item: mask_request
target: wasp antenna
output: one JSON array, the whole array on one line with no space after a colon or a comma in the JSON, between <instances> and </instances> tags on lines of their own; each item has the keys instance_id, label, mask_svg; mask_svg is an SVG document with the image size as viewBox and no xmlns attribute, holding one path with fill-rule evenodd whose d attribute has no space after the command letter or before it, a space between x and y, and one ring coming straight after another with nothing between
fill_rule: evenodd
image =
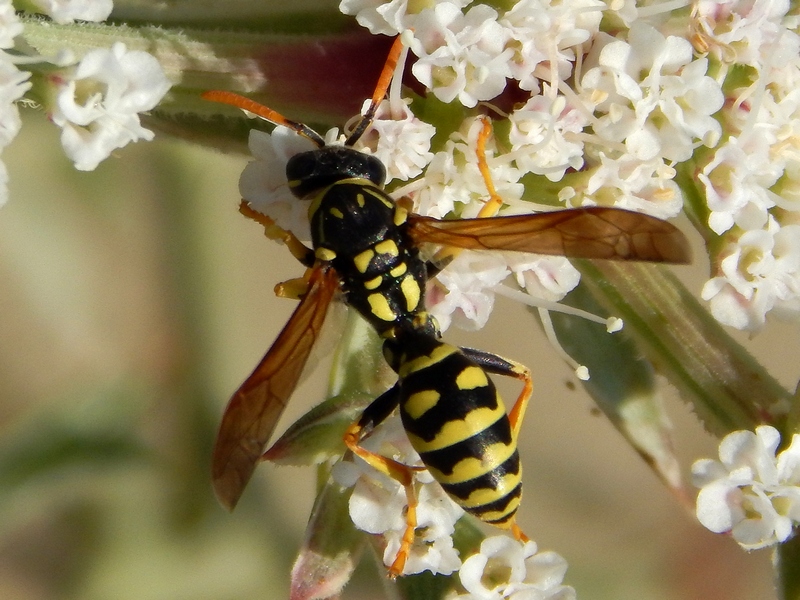
<instances>
[{"instance_id":1,"label":"wasp antenna","mask_svg":"<svg viewBox=\"0 0 800 600\"><path fill-rule=\"evenodd\" d=\"M346 146L351 146L355 144L372 121L377 110L378 106L385 96L390 83L394 74L398 61L403 49L403 45L401 36L397 36L394 41L378 81L369 107L345 143Z\"/></svg>"},{"instance_id":2,"label":"wasp antenna","mask_svg":"<svg viewBox=\"0 0 800 600\"><path fill-rule=\"evenodd\" d=\"M206 100L229 105L242 109L275 124L284 126L307 138L320 148L325 146L324 138L315 131L304 124L288 119L273 109L238 94L229 91L217 90L202 92L201 97Z\"/></svg>"}]
</instances>

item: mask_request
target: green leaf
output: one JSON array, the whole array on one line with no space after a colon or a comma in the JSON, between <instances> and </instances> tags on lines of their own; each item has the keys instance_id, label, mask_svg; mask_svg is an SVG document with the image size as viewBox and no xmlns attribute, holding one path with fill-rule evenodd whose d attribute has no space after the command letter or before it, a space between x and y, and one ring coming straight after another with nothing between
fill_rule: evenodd
<instances>
[{"instance_id":1,"label":"green leaf","mask_svg":"<svg viewBox=\"0 0 800 600\"><path fill-rule=\"evenodd\" d=\"M344 451L343 436L347 428L358 419L363 411L373 398L369 394L353 393L335 396L317 405L292 425L287 430L267 451L263 458L281 465L290 465L297 466L319 464L334 457L342 455Z\"/></svg>"},{"instance_id":2,"label":"green leaf","mask_svg":"<svg viewBox=\"0 0 800 600\"><path fill-rule=\"evenodd\" d=\"M553 326L560 343L571 356L589 369L590 379L582 383L602 411L670 489L681 497L686 497L678 463L674 453L669 420L664 410L657 386L653 367L642 355L634 341L623 332L609 333L603 325L579 317L553 312L551 316ZM606 311L596 302L585 284L579 286L569 294L563 303L600 316L607 316Z\"/></svg>"},{"instance_id":3,"label":"green leaf","mask_svg":"<svg viewBox=\"0 0 800 600\"><path fill-rule=\"evenodd\" d=\"M337 597L350 578L357 564L366 541L366 536L355 528L350 520L348 506L350 491L329 480L317 498L311 516L303 545L292 570L290 600L320 600Z\"/></svg>"}]
</instances>

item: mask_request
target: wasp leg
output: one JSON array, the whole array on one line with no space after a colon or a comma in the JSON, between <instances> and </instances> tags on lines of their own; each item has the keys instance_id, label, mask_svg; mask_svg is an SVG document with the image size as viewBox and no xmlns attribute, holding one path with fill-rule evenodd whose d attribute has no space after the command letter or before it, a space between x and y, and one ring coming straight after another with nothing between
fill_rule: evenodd
<instances>
[{"instance_id":1,"label":"wasp leg","mask_svg":"<svg viewBox=\"0 0 800 600\"><path fill-rule=\"evenodd\" d=\"M275 295L282 298L286 298L298 300L304 297L309 288L309 275L311 271L310 269L303 277L295 278L276 284L274 288Z\"/></svg>"},{"instance_id":2,"label":"wasp leg","mask_svg":"<svg viewBox=\"0 0 800 600\"><path fill-rule=\"evenodd\" d=\"M482 117L483 127L478 137L476 145L477 163L488 192L490 197L478 213L478 218L491 217L496 216L503 203L502 197L497 193L492 180L486 156L486 143L492 132L491 120L487 117Z\"/></svg>"},{"instance_id":3,"label":"wasp leg","mask_svg":"<svg viewBox=\"0 0 800 600\"><path fill-rule=\"evenodd\" d=\"M402 574L413 543L417 521L416 515L417 499L414 484L413 473L420 468L403 464L365 449L359 444L365 435L386 418L398 405L400 398L400 388L396 385L371 403L365 410L360 419L349 427L344 436L344 442L349 449L375 469L393 479L403 486L407 500L406 527L401 542L401 546L389 570L389 577L394 578Z\"/></svg>"},{"instance_id":4,"label":"wasp leg","mask_svg":"<svg viewBox=\"0 0 800 600\"><path fill-rule=\"evenodd\" d=\"M491 353L471 348L461 348L465 355L488 372L494 374L512 377L522 381L523 388L509 414L509 418L515 438L517 437L533 388L533 383L530 368L518 362L503 358Z\"/></svg>"},{"instance_id":5,"label":"wasp leg","mask_svg":"<svg viewBox=\"0 0 800 600\"><path fill-rule=\"evenodd\" d=\"M242 215L255 221L263 226L265 230L265 234L268 238L281 240L287 247L291 253L300 263L309 268L313 267L315 260L315 256L313 250L304 245L294 234L280 227L269 217L252 209L243 199L240 204L239 211Z\"/></svg>"},{"instance_id":6,"label":"wasp leg","mask_svg":"<svg viewBox=\"0 0 800 600\"><path fill-rule=\"evenodd\" d=\"M482 127L476 142L477 164L490 197L481 208L476 218L495 217L504 203L502 198L497 192L492 180L490 171L486 157L486 144L493 130L491 121L487 116L481 117ZM462 251L457 248L442 248L436 253L435 260L436 264L441 264L440 271Z\"/></svg>"}]
</instances>

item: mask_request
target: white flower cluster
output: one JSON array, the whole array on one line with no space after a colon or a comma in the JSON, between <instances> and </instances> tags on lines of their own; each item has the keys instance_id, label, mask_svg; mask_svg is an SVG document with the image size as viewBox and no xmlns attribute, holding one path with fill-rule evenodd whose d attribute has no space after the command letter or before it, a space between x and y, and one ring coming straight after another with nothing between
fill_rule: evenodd
<instances>
[{"instance_id":1,"label":"white flower cluster","mask_svg":"<svg viewBox=\"0 0 800 600\"><path fill-rule=\"evenodd\" d=\"M127 50L124 44L117 42L107 49L91 50L73 67L49 78L56 92L56 101L50 112L51 121L62 128L61 143L67 155L79 170L93 170L116 149L138 140L151 140L155 134L141 126L138 113L153 109L171 87L157 60L147 52Z\"/></svg>"},{"instance_id":2,"label":"white flower cluster","mask_svg":"<svg viewBox=\"0 0 800 600\"><path fill-rule=\"evenodd\" d=\"M10 0L0 1L0 152L14 139L21 127L21 122L19 113L16 103L32 85L28 81L30 74L19 70L13 61L13 57L6 51L14 47L14 39L22 33L23 28L15 12ZM0 160L0 206L6 203L8 194L7 189L8 174L4 164Z\"/></svg>"},{"instance_id":3,"label":"white flower cluster","mask_svg":"<svg viewBox=\"0 0 800 600\"><path fill-rule=\"evenodd\" d=\"M56 23L64 24L81 21L97 22L107 20L113 8L113 0L30 0L30 3L42 13L48 16Z\"/></svg>"},{"instance_id":4,"label":"white flower cluster","mask_svg":"<svg viewBox=\"0 0 800 600\"><path fill-rule=\"evenodd\" d=\"M447 600L574 600L576 596L574 588L561 584L567 568L567 562L558 554L551 551L539 552L535 543L531 541L524 543L518 542L505 536L497 536L484 539L479 552L467 558L459 570L459 579L466 592L462 594L454 593L447 596Z\"/></svg>"},{"instance_id":5,"label":"white flower cluster","mask_svg":"<svg viewBox=\"0 0 800 600\"><path fill-rule=\"evenodd\" d=\"M453 535L456 522L465 512L448 497L425 469L415 472L415 485L417 493L417 526L415 539L403 575L425 572L448 575L457 571L466 594L451 593L448 600L501 600L505 599L570 600L575 598L574 589L561 585L567 568L567 562L555 552L538 552L535 542L519 542L503 534L483 540L479 551L462 561L453 545ZM405 511L407 500L404 489L398 482L378 472L359 459L355 462L341 461L334 466L333 477L341 485L353 488L349 505L350 516L357 528L383 537L386 543L383 558L385 566L391 566L399 549L406 526ZM419 457L410 444L399 417L395 415L376 428L361 444L366 449L408 465L421 465Z\"/></svg>"},{"instance_id":6,"label":"white flower cluster","mask_svg":"<svg viewBox=\"0 0 800 600\"><path fill-rule=\"evenodd\" d=\"M694 484L701 488L697 500L697 516L700 523L715 533L730 533L742 547L749 550L761 548L783 542L789 538L795 525L800 524L800 434L793 434L790 445L775 456L781 439L779 432L771 426L760 426L754 431L736 431L726 436L719 445L719 461L705 459L697 461L692 468Z\"/></svg>"},{"instance_id":7,"label":"white flower cluster","mask_svg":"<svg viewBox=\"0 0 800 600\"><path fill-rule=\"evenodd\" d=\"M729 76L734 83L720 117L726 128L726 137L698 172L708 205L710 230L721 237L720 250L715 262L715 275L704 287L702 295L719 321L737 328L755 331L762 327L769 310L795 317L800 311L800 143L800 39L797 33L796 17L788 16L789 2L760 0L755 2L701 2L696 10L704 45L727 66L723 58L733 52L737 64L752 76L746 79Z\"/></svg>"},{"instance_id":8,"label":"white flower cluster","mask_svg":"<svg viewBox=\"0 0 800 600\"><path fill-rule=\"evenodd\" d=\"M411 3L406 0L341 0L340 9L376 34L402 35L417 58L411 72L441 101L457 101L467 107L502 97L510 84L533 93L527 103L507 115L511 130L501 150L490 159L491 172L510 212L527 210L512 187L530 172L564 184L558 199L567 206L610 205L668 218L680 213L685 199L676 181L678 164L685 163L683 186L697 187L702 204L691 212L707 216L707 237L720 236L711 244L713 272L702 293L717 320L741 329L758 330L772 309L795 316L800 312L800 161L800 39L788 0L702 0L690 12L669 13L670 7L641 9L631 2L519 0L506 12L467 0L441 0L430 3ZM424 215L475 214L474 203L486 199L483 183L465 170L471 164L467 123L441 153L436 154L424 173L425 183L411 188ZM448 286L452 306L470 315L468 293ZM535 297L542 286L540 281L527 290ZM530 178L526 180L528 200L533 200ZM571 288L564 284L555 295L563 295ZM538 275L517 276L529 283Z\"/></svg>"},{"instance_id":9,"label":"white flower cluster","mask_svg":"<svg viewBox=\"0 0 800 600\"><path fill-rule=\"evenodd\" d=\"M153 133L141 127L137 113L152 109L168 91L170 84L156 59L142 51L127 51L122 43L114 43L111 48L90 50L79 61L74 59L71 51L66 49L54 57L32 55L24 39L24 27L10 0L0 0L0 150L9 144L20 130L21 122L16 104L28 90L34 89L36 98L43 103L50 119L62 129L61 143L66 153L79 170L92 170L114 150L139 139L152 139ZM29 4L58 23L70 23L76 20L95 21L107 19L112 9L112 0L35 0ZM5 167L0 161L0 204L5 202L7 195L7 176ZM47 75L30 77L40 69Z\"/></svg>"}]
</instances>

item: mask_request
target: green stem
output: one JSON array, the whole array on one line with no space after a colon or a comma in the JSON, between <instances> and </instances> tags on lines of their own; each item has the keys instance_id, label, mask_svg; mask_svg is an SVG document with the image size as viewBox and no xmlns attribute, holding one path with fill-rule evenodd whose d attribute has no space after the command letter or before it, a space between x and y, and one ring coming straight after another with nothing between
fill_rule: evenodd
<instances>
[{"instance_id":1,"label":"green stem","mask_svg":"<svg viewBox=\"0 0 800 600\"><path fill-rule=\"evenodd\" d=\"M779 409L791 405L791 395L740 345L732 339L665 266L627 263L576 261L598 299L625 321L625 331L636 337L649 360L678 388L682 396L693 404L697 414L709 431L721 437L731 431L739 429L753 429L757 424L770 423L780 426Z\"/></svg>"}]
</instances>

